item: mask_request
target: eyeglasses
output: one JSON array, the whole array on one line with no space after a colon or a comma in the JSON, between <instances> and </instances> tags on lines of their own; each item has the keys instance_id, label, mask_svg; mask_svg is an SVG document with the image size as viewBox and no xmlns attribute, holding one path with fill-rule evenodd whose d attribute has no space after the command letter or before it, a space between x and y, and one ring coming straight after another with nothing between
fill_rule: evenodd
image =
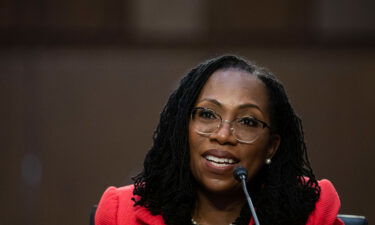
<instances>
[{"instance_id":1,"label":"eyeglasses","mask_svg":"<svg viewBox=\"0 0 375 225\"><path fill-rule=\"evenodd\" d=\"M247 116L239 117L231 121L226 120L222 120L222 117L217 113L211 109L207 108L200 107L196 107L192 109L191 117L191 121L194 128L197 133L203 135L208 136L215 132L222 126L223 122L226 122L230 124L230 129L235 138L240 142L250 144L257 140L262 133L265 127L271 129L267 123L257 119L251 116Z\"/></svg>"}]
</instances>

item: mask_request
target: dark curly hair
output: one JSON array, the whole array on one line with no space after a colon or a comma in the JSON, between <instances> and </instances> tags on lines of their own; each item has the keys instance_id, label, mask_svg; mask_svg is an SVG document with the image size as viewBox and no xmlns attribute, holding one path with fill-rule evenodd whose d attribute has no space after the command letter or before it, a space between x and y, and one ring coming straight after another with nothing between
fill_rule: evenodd
<instances>
[{"instance_id":1,"label":"dark curly hair","mask_svg":"<svg viewBox=\"0 0 375 225\"><path fill-rule=\"evenodd\" d=\"M309 163L307 155L302 124L300 119L293 110L283 86L271 72L239 57L228 55L209 60L192 69L180 82L179 86L171 95L161 114L159 123L154 133L152 146L145 158L143 171L134 178L134 195L140 196L139 200L134 200L135 204L148 208L153 215L161 214L166 224L171 225L191 224L191 217L195 204L196 190L196 183L190 171L189 159L188 127L191 111L201 90L209 78L215 71L223 69L236 69L246 71L261 80L265 85L268 92L272 132L277 133L281 138L280 144L271 164L262 168L257 174L251 187L254 204L261 224L266 225L274 225L281 224L296 225L305 224L309 215L314 209L320 193L320 189ZM251 216L247 207L244 206L235 224L248 224Z\"/></svg>"}]
</instances>

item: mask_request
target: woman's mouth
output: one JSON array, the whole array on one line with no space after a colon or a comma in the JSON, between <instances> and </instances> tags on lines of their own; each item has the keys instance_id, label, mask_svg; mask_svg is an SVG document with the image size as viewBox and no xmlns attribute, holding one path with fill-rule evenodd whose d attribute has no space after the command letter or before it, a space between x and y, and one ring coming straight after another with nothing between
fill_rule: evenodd
<instances>
[{"instance_id":1,"label":"woman's mouth","mask_svg":"<svg viewBox=\"0 0 375 225\"><path fill-rule=\"evenodd\" d=\"M236 163L237 163L234 159L228 158L221 158L211 155L206 155L204 158L208 161L215 166L219 167L223 167L235 164Z\"/></svg>"},{"instance_id":2,"label":"woman's mouth","mask_svg":"<svg viewBox=\"0 0 375 225\"><path fill-rule=\"evenodd\" d=\"M227 151L215 149L213 149L206 151L202 156L205 160L206 164L213 172L218 173L227 172L232 170L235 164L239 163L240 160L235 157L232 153Z\"/></svg>"}]
</instances>

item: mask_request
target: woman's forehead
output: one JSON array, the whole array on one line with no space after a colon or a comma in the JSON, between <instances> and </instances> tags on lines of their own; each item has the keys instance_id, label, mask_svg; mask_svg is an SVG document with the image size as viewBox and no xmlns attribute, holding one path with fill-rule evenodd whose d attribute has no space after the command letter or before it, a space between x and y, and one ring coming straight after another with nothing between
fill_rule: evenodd
<instances>
[{"instance_id":1,"label":"woman's forehead","mask_svg":"<svg viewBox=\"0 0 375 225\"><path fill-rule=\"evenodd\" d=\"M267 111L268 101L267 91L264 83L255 76L245 71L234 69L227 70L220 70L213 73L206 83L201 92L198 98L197 103L205 99L213 99L221 103L222 105L230 107L235 107L246 104L254 104L258 106L265 111Z\"/></svg>"}]
</instances>

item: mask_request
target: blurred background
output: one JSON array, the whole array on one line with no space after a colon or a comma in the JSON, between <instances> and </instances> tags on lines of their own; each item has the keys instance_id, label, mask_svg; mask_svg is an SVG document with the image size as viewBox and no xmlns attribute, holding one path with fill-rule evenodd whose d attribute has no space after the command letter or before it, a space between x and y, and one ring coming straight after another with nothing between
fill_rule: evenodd
<instances>
[{"instance_id":1,"label":"blurred background","mask_svg":"<svg viewBox=\"0 0 375 225\"><path fill-rule=\"evenodd\" d=\"M269 68L282 80L296 110L303 119L310 159L318 178L328 178L333 182L341 198L341 213L366 215L371 223L375 221L375 164L373 160L375 156L375 0L306 0L264 1L242 0L231 1L189 0L105 0L29 0L0 0L0 101L1 105L0 154L0 225L88 224L90 207L98 202L104 190L111 185L119 186L131 183L130 178L140 172L145 154L151 144L151 138L161 110L170 92L175 88L180 77L201 61L227 53L238 54Z\"/></svg>"}]
</instances>

